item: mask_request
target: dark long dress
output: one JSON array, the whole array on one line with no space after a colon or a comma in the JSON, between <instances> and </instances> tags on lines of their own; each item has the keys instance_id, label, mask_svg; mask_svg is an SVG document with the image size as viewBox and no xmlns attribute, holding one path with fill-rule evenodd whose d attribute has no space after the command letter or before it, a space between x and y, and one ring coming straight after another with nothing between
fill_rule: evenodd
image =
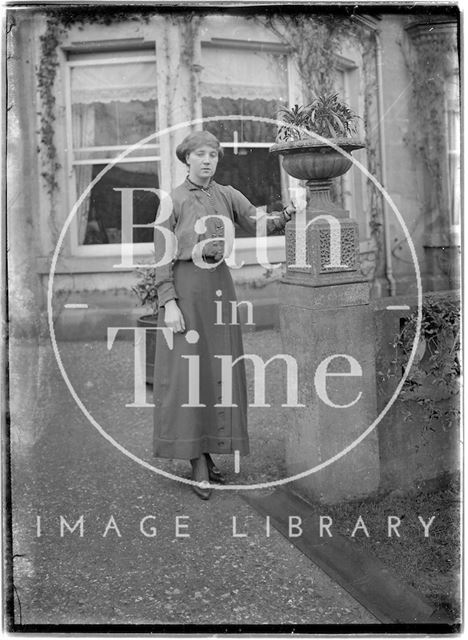
<instances>
[{"instance_id":1,"label":"dark long dress","mask_svg":"<svg viewBox=\"0 0 468 640\"><path fill-rule=\"evenodd\" d=\"M221 400L221 360L215 357L221 355L231 355L235 359L243 354L242 336L239 325L229 325L230 301L236 299L229 268L223 263L211 271L202 270L189 261L178 261L174 267L174 281L178 296L178 303L184 317L186 332L174 334L173 350L169 349L166 340L160 335L157 340L155 367L154 400L155 410L154 454L159 457L194 459L204 452L221 453L230 453L238 449L241 455L248 454L247 413L247 399L244 363L243 359L233 367L232 388L232 407L215 407ZM189 362L184 356L199 356L199 402L205 407L183 406L189 403L189 385L197 385L195 376L189 381ZM221 300L224 324L216 324L216 306ZM186 341L190 330L197 330L199 341L191 344ZM165 323L161 314L161 327ZM221 297L215 292L222 292Z\"/></svg>"},{"instance_id":2,"label":"dark long dress","mask_svg":"<svg viewBox=\"0 0 468 640\"><path fill-rule=\"evenodd\" d=\"M231 187L225 187L212 182L208 194L187 181L172 193L173 213L164 226L172 231L178 239L178 253L175 261L156 270L160 305L159 326L164 327L164 303L175 297L185 320L185 333L173 333L173 349L159 331L157 336L154 377L154 443L153 452L156 457L189 459L198 457L203 453L232 453L238 450L242 456L249 452L247 425L247 391L244 360L238 361L232 368L232 406L215 406L222 401L221 359L215 356L231 356L233 362L244 354L240 324L231 324L231 303L237 299L229 267L223 262L208 269L201 269L190 259L193 246L202 239L222 235L223 226L215 219L208 220L206 234L201 236L193 232L193 225L199 217L210 214L227 217L252 231L254 224L250 217L257 211L242 194ZM284 215L277 220L268 222L268 232L284 232ZM162 233L155 231L155 246L157 259L162 253L160 241ZM193 395L197 386L196 373L199 369L199 398Z\"/></svg>"}]
</instances>

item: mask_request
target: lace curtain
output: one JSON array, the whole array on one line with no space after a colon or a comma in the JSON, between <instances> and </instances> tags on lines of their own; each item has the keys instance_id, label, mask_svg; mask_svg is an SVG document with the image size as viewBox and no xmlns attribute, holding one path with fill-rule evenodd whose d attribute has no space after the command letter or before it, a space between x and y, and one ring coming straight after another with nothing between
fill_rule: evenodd
<instances>
[{"instance_id":1,"label":"lace curtain","mask_svg":"<svg viewBox=\"0 0 468 640\"><path fill-rule=\"evenodd\" d=\"M157 96L156 73L155 62L131 62L107 64L103 63L81 66L73 66L72 71L72 104L78 104L108 103L113 101L126 102L134 100L146 101L155 100Z\"/></svg>"},{"instance_id":2,"label":"lace curtain","mask_svg":"<svg viewBox=\"0 0 468 640\"><path fill-rule=\"evenodd\" d=\"M95 128L94 107L91 105L80 105L80 107L74 110L73 127L73 137L79 147L88 147L93 144L95 133ZM75 170L77 198L81 195L91 181L92 165L76 165ZM88 220L90 205L90 196L88 196L78 210L78 229L79 243L82 244L85 238Z\"/></svg>"},{"instance_id":3,"label":"lace curtain","mask_svg":"<svg viewBox=\"0 0 468 640\"><path fill-rule=\"evenodd\" d=\"M202 111L204 117L230 115L254 116L276 119L279 107L287 102L288 93L287 72L287 60L286 56L254 49L237 49L211 46L202 48L203 71L201 77ZM274 142L278 126L253 120L208 122L205 126L223 142L232 142L236 130L239 142Z\"/></svg>"},{"instance_id":4,"label":"lace curtain","mask_svg":"<svg viewBox=\"0 0 468 640\"><path fill-rule=\"evenodd\" d=\"M120 151L98 148L130 145L153 133L156 129L156 71L154 62L144 62L100 63L72 66L71 75L72 128L74 155L75 160L103 159L103 164L107 164L107 159ZM94 194L90 194L82 204L78 213L79 244L84 244L89 226L96 222L96 213L91 205ZM77 197L81 194L92 179L93 171L93 164L75 165ZM125 172L147 175L148 171L147 162L126 163Z\"/></svg>"},{"instance_id":5,"label":"lace curtain","mask_svg":"<svg viewBox=\"0 0 468 640\"><path fill-rule=\"evenodd\" d=\"M72 67L71 80L72 115L74 120L80 120L80 112L85 105L94 108L96 123L94 137L87 146L111 146L132 144L156 131L156 71L154 62L131 62L107 64L101 63ZM81 133L76 128L73 143L75 149L80 148Z\"/></svg>"}]
</instances>

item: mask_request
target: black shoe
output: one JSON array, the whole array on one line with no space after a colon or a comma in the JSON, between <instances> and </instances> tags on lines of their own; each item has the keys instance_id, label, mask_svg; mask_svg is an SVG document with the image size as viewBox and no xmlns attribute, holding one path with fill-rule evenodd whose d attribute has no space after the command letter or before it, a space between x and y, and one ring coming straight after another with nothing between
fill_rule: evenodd
<instances>
[{"instance_id":1,"label":"black shoe","mask_svg":"<svg viewBox=\"0 0 468 640\"><path fill-rule=\"evenodd\" d=\"M209 454L205 454L206 459L207 461L209 480L221 484L225 484L226 481L224 476L214 463Z\"/></svg>"},{"instance_id":2,"label":"black shoe","mask_svg":"<svg viewBox=\"0 0 468 640\"><path fill-rule=\"evenodd\" d=\"M207 481L205 480L206 481L202 481L203 485L207 484L208 486L207 487L203 486L203 487L196 485L191 485L191 487L195 494L203 500L207 500L210 498L212 490L209 486ZM192 473L192 480L195 481L195 479Z\"/></svg>"},{"instance_id":3,"label":"black shoe","mask_svg":"<svg viewBox=\"0 0 468 640\"><path fill-rule=\"evenodd\" d=\"M195 458L193 462L191 459L192 469L192 475L191 477L192 481L199 483L198 485L191 485L192 489L197 496L204 500L208 500L210 497L212 489L209 486L208 480L195 477L194 461L198 460Z\"/></svg>"},{"instance_id":4,"label":"black shoe","mask_svg":"<svg viewBox=\"0 0 468 640\"><path fill-rule=\"evenodd\" d=\"M225 478L224 476L216 466L212 467L208 469L209 476L209 480L220 484L225 484L226 482Z\"/></svg>"}]
</instances>

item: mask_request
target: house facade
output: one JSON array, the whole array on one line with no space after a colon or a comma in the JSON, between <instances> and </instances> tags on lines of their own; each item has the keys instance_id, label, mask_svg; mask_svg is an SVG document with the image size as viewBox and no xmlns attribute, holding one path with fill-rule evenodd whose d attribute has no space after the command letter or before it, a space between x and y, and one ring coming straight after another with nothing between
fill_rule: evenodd
<instances>
[{"instance_id":1,"label":"house facade","mask_svg":"<svg viewBox=\"0 0 468 640\"><path fill-rule=\"evenodd\" d=\"M285 173L277 156L268 153L278 130L278 112L282 106L308 103L318 89L335 90L360 117L359 134L367 146L353 155L377 181L381 189L357 165L336 184L335 196L359 224L361 269L369 279L374 298L416 291L417 280L413 257L417 255L424 291L456 288L460 235L460 161L458 35L457 12L449 7L375 13L354 16L316 12L186 11L129 7L104 10L57 9L48 13L40 9L10 10L8 17L8 146L9 158L8 217L10 312L14 332L43 331L49 298L62 336L91 336L101 324L119 323L141 313L131 287L135 282L135 265L152 263L154 218L162 197L183 180L187 171L174 155L177 144L192 129L207 128L220 138L225 154L218 167L217 181L239 188L261 211L274 212L293 199L296 203L304 197L305 187ZM232 270L240 297L251 299L258 308L260 324L268 324L274 314L278 269L266 270L256 251L256 240L237 232L235 254L244 267ZM267 238L268 263L285 263L284 236ZM132 221L122 219L123 199L132 188ZM65 303L89 305L85 313L65 307Z\"/></svg>"}]
</instances>

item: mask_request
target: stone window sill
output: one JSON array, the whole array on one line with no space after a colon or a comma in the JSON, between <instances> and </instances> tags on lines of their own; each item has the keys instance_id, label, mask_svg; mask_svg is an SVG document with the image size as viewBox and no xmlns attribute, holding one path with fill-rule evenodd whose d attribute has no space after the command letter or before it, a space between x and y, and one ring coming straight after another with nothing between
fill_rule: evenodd
<instances>
[{"instance_id":1,"label":"stone window sill","mask_svg":"<svg viewBox=\"0 0 468 640\"><path fill-rule=\"evenodd\" d=\"M121 261L120 255L117 251L114 255L86 255L64 256L60 257L57 262L55 273L59 274L78 273L93 273L130 272L134 269L117 266ZM255 251L255 240L248 238L239 239L236 251L236 258L238 263L244 262L246 266L258 266ZM269 237L268 244L268 256L271 263L285 262L285 255L284 236ZM37 270L39 274L48 274L50 270L51 258L44 256L36 258ZM151 251L146 250L142 253L135 251L134 263L148 263L151 258ZM365 253L374 250L372 240L365 239L360 241L360 252Z\"/></svg>"}]
</instances>

